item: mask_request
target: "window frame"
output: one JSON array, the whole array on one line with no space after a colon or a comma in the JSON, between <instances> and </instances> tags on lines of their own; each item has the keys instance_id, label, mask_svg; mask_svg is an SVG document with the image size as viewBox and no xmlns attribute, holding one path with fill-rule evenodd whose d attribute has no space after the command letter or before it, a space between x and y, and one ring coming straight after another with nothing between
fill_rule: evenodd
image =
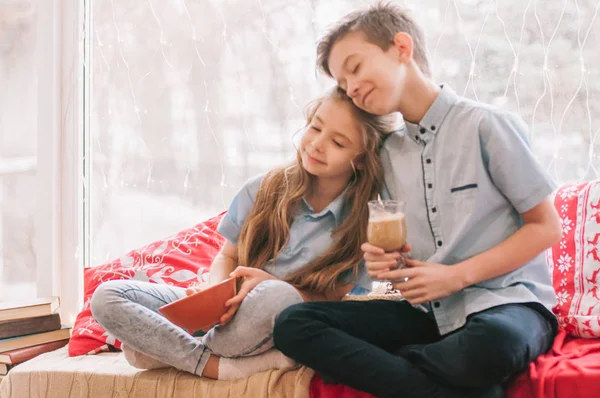
<instances>
[{"instance_id":1,"label":"window frame","mask_svg":"<svg viewBox=\"0 0 600 398\"><path fill-rule=\"evenodd\" d=\"M73 0L37 0L37 46L38 96L37 105L38 127L38 151L36 229L37 240L36 277L37 293L39 297L60 296L61 302L59 311L63 324L72 326L83 304L84 238L84 210L86 206L84 201L85 169L81 167L86 160L84 154L85 147L84 108L80 105L85 104L85 47L85 6L84 2Z\"/></svg>"}]
</instances>

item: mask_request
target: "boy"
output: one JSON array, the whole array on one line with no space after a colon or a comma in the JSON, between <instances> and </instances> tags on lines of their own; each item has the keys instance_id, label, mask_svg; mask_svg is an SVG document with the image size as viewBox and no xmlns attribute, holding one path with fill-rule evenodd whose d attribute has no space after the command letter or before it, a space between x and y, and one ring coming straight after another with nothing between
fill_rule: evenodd
<instances>
[{"instance_id":1,"label":"boy","mask_svg":"<svg viewBox=\"0 0 600 398\"><path fill-rule=\"evenodd\" d=\"M422 31L402 8L387 3L346 15L321 41L317 50L319 66L340 85L361 109L378 115L401 112L406 126L388 137L381 153L384 165L386 191L382 196L406 202L405 214L411 259L406 260L406 268L394 269L400 253L388 253L367 243L362 245L368 271L374 279L391 280L406 300L299 304L286 309L277 320L274 334L275 346L286 355L318 371L322 376L381 397L445 397L502 396L501 384L550 348L558 325L550 310L556 300L542 251L559 241L561 234L560 220L549 197L555 185L535 160L526 142L526 128L520 119L507 112L460 97L449 86L436 86L431 80Z\"/></svg>"}]
</instances>

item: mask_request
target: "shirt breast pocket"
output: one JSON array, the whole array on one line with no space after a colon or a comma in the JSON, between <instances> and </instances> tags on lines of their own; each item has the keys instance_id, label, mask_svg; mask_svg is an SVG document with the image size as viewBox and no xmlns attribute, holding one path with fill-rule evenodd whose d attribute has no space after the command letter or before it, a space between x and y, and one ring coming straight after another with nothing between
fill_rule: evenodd
<instances>
[{"instance_id":1,"label":"shirt breast pocket","mask_svg":"<svg viewBox=\"0 0 600 398\"><path fill-rule=\"evenodd\" d=\"M478 190L478 183L469 183L465 184L461 183L458 184L452 184L450 190L450 196L453 200L453 198L463 198L468 197L475 196Z\"/></svg>"},{"instance_id":2,"label":"shirt breast pocket","mask_svg":"<svg viewBox=\"0 0 600 398\"><path fill-rule=\"evenodd\" d=\"M450 235L462 230L467 223L469 222L477 200L478 187L476 183L459 183L457 184L452 184L449 192L445 196L445 214L444 218L445 233L450 233Z\"/></svg>"}]
</instances>

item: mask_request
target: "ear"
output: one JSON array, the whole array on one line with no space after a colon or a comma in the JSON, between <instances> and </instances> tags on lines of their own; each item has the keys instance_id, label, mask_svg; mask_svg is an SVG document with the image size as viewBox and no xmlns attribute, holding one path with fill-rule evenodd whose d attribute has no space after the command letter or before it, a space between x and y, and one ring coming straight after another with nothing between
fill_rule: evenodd
<instances>
[{"instance_id":1,"label":"ear","mask_svg":"<svg viewBox=\"0 0 600 398\"><path fill-rule=\"evenodd\" d=\"M403 63L407 63L413 59L413 42L412 37L407 33L403 32L399 32L394 35L393 44L394 48L398 51L398 56L399 60Z\"/></svg>"},{"instance_id":2,"label":"ear","mask_svg":"<svg viewBox=\"0 0 600 398\"><path fill-rule=\"evenodd\" d=\"M365 166L365 156L367 156L363 153L359 154L353 159L354 168L359 169L359 170L364 168Z\"/></svg>"}]
</instances>

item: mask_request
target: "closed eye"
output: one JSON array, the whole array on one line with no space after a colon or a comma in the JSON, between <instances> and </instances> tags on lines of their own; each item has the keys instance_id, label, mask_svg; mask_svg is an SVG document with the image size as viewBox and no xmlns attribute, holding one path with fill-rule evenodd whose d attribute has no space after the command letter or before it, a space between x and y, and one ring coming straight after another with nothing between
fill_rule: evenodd
<instances>
[{"instance_id":1,"label":"closed eye","mask_svg":"<svg viewBox=\"0 0 600 398\"><path fill-rule=\"evenodd\" d=\"M358 63L355 67L352 72L354 74L358 72L361 65L361 63Z\"/></svg>"},{"instance_id":2,"label":"closed eye","mask_svg":"<svg viewBox=\"0 0 600 398\"><path fill-rule=\"evenodd\" d=\"M313 125L310 125L310 128L318 132L322 131L321 130L321 129Z\"/></svg>"},{"instance_id":3,"label":"closed eye","mask_svg":"<svg viewBox=\"0 0 600 398\"><path fill-rule=\"evenodd\" d=\"M344 146L340 143L334 140L335 141L333 141L335 145L341 148L344 148Z\"/></svg>"}]
</instances>

